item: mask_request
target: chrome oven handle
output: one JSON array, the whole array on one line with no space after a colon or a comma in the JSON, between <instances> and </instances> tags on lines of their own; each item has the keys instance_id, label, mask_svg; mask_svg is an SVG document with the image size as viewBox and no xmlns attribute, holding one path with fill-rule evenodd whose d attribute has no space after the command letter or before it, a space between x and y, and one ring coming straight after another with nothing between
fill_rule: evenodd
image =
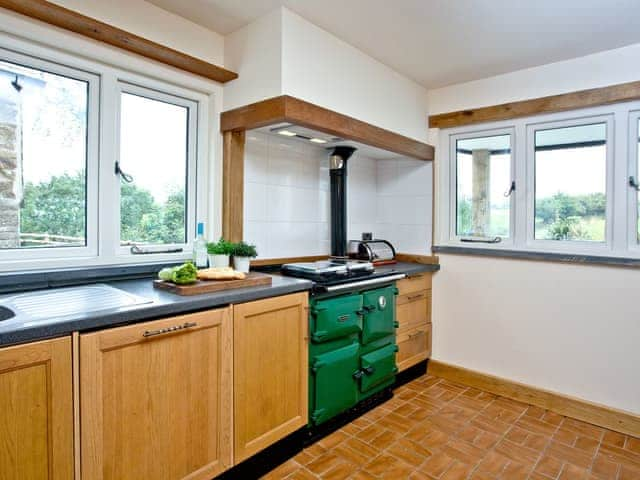
<instances>
[{"instance_id":1,"label":"chrome oven handle","mask_svg":"<svg viewBox=\"0 0 640 480\"><path fill-rule=\"evenodd\" d=\"M343 284L331 286L326 286L322 287L325 291L329 292L333 292L352 289L354 288L374 285L386 283L403 279L407 276L404 274L394 274L383 277L379 277L372 279L351 282Z\"/></svg>"}]
</instances>

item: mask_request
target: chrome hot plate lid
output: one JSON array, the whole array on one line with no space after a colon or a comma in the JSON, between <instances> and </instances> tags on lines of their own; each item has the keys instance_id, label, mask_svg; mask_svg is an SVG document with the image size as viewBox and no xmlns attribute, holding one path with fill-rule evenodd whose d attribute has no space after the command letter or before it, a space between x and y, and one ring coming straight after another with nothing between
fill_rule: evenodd
<instances>
[{"instance_id":1,"label":"chrome hot plate lid","mask_svg":"<svg viewBox=\"0 0 640 480\"><path fill-rule=\"evenodd\" d=\"M297 272L301 274L320 275L345 275L359 273L363 274L373 272L374 268L373 264L367 261L347 260L341 260L330 259L314 262L284 264L281 268L285 271Z\"/></svg>"}]
</instances>

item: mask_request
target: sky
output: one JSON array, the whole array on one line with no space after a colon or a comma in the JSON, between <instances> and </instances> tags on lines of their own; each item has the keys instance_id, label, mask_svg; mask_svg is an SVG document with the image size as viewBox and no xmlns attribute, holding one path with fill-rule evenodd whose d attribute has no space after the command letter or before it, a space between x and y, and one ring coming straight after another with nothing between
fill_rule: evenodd
<instances>
[{"instance_id":1,"label":"sky","mask_svg":"<svg viewBox=\"0 0 640 480\"><path fill-rule=\"evenodd\" d=\"M86 133L87 83L6 63L0 61L0 105L21 103L23 130L23 174L25 182L39 183L48 181L52 177L67 173L72 175L86 167ZM135 185L150 191L159 203L164 202L169 193L184 186L186 177L186 145L188 112L186 108L129 94L123 94L121 107L120 160L122 169L133 177ZM18 93L11 85L17 72L23 89ZM115 163L115 159L100 159L101 162Z\"/></svg>"}]
</instances>

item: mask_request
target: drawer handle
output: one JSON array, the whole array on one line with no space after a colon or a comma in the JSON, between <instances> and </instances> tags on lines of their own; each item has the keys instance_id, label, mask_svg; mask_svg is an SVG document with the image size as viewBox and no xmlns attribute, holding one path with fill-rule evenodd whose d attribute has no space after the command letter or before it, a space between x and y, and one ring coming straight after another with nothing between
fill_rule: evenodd
<instances>
[{"instance_id":1,"label":"drawer handle","mask_svg":"<svg viewBox=\"0 0 640 480\"><path fill-rule=\"evenodd\" d=\"M407 296L407 300L410 301L422 298L424 297L424 294L422 293L414 295Z\"/></svg>"},{"instance_id":2,"label":"drawer handle","mask_svg":"<svg viewBox=\"0 0 640 480\"><path fill-rule=\"evenodd\" d=\"M411 280L423 278L424 276L424 274L411 274L407 276L407 279Z\"/></svg>"},{"instance_id":3,"label":"drawer handle","mask_svg":"<svg viewBox=\"0 0 640 480\"><path fill-rule=\"evenodd\" d=\"M143 337L150 337L174 332L190 328L198 326L196 322L186 322L181 325L177 325L161 329L155 330L148 330L143 333Z\"/></svg>"},{"instance_id":4,"label":"drawer handle","mask_svg":"<svg viewBox=\"0 0 640 480\"><path fill-rule=\"evenodd\" d=\"M414 338L418 337L425 334L427 332L423 331L419 331L415 333L413 333L408 335L408 339L410 340Z\"/></svg>"}]
</instances>

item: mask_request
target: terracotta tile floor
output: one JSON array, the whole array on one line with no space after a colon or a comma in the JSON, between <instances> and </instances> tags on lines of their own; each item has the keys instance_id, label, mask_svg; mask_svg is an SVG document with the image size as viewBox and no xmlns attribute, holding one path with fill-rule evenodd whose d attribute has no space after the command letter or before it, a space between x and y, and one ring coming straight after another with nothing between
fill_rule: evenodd
<instances>
[{"instance_id":1,"label":"terracotta tile floor","mask_svg":"<svg viewBox=\"0 0 640 480\"><path fill-rule=\"evenodd\" d=\"M575 479L640 480L640 439L627 436L531 406L431 376L423 376L396 390L394 398L309 447L268 474L263 479L358 479L436 479L441 480L464 479L494 479L571 480Z\"/></svg>"}]
</instances>

